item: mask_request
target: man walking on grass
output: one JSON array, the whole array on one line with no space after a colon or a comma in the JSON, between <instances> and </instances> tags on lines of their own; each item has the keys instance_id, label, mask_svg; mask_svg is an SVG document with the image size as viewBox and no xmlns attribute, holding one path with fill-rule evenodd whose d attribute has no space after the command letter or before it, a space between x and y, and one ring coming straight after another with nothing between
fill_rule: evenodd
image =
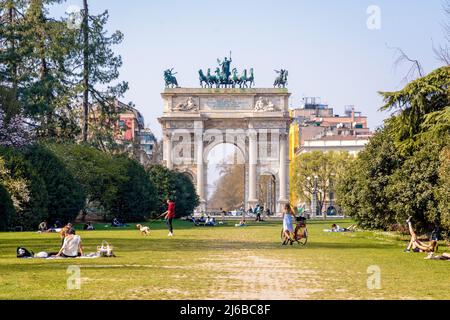
<instances>
[{"instance_id":1,"label":"man walking on grass","mask_svg":"<svg viewBox=\"0 0 450 320\"><path fill-rule=\"evenodd\" d=\"M168 206L168 210L161 215L160 214L159 218L164 217L165 221L166 219L166 224L169 230L169 234L168 235L169 237L173 237L173 220L175 217L175 203L169 199L167 201Z\"/></svg>"}]
</instances>

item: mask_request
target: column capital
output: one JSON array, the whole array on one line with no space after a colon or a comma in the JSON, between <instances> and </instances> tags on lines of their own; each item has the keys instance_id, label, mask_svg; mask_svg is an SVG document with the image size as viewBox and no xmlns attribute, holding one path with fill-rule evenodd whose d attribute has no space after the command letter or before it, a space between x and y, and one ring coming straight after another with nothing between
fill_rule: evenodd
<instances>
[{"instance_id":1,"label":"column capital","mask_svg":"<svg viewBox=\"0 0 450 320\"><path fill-rule=\"evenodd\" d=\"M258 136L258 132L256 130L252 129L250 129L249 131L248 129L247 135L250 141L256 141Z\"/></svg>"}]
</instances>

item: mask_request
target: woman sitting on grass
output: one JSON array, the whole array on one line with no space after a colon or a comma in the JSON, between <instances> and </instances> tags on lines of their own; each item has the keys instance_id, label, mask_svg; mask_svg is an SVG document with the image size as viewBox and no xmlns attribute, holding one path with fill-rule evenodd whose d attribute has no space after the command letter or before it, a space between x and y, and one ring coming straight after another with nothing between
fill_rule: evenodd
<instances>
[{"instance_id":1,"label":"woman sitting on grass","mask_svg":"<svg viewBox=\"0 0 450 320\"><path fill-rule=\"evenodd\" d=\"M81 241L81 237L77 235L75 229L72 228L68 230L66 235L64 239L63 245L56 257L72 258L76 258L83 255L83 249Z\"/></svg>"},{"instance_id":2,"label":"woman sitting on grass","mask_svg":"<svg viewBox=\"0 0 450 320\"><path fill-rule=\"evenodd\" d=\"M406 221L408 225L410 234L411 236L411 240L408 246L405 250L404 252L410 253L412 248L413 253L414 252L421 252L434 253L438 251L438 242L435 240L433 240L428 243L423 242L418 240L418 238L413 228L411 221L412 217L409 217L407 221Z\"/></svg>"},{"instance_id":3,"label":"woman sitting on grass","mask_svg":"<svg viewBox=\"0 0 450 320\"><path fill-rule=\"evenodd\" d=\"M240 221L240 223L235 225L235 227L246 227L247 225L246 220L244 219Z\"/></svg>"}]
</instances>

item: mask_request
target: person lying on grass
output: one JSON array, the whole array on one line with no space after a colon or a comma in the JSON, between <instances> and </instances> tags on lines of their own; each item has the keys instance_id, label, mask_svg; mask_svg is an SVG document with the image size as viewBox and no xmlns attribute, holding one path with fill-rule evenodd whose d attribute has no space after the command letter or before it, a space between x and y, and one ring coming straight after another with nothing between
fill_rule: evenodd
<instances>
[{"instance_id":1,"label":"person lying on grass","mask_svg":"<svg viewBox=\"0 0 450 320\"><path fill-rule=\"evenodd\" d=\"M81 237L77 235L75 229L71 228L67 231L67 233L64 239L63 245L60 250L56 256L58 257L71 258L76 258L83 255L83 249L81 239Z\"/></svg>"},{"instance_id":2,"label":"person lying on grass","mask_svg":"<svg viewBox=\"0 0 450 320\"><path fill-rule=\"evenodd\" d=\"M428 243L420 241L417 236L412 225L411 221L412 217L409 217L406 222L407 222L409 229L410 234L411 236L411 240L408 246L405 250L404 252L410 253L412 249L412 251L415 252L421 252L434 253L438 251L438 242L435 240L433 240Z\"/></svg>"},{"instance_id":3,"label":"person lying on grass","mask_svg":"<svg viewBox=\"0 0 450 320\"><path fill-rule=\"evenodd\" d=\"M450 254L448 253L443 253L442 255L436 256L434 252L432 252L424 259L431 260L443 260L450 261Z\"/></svg>"}]
</instances>

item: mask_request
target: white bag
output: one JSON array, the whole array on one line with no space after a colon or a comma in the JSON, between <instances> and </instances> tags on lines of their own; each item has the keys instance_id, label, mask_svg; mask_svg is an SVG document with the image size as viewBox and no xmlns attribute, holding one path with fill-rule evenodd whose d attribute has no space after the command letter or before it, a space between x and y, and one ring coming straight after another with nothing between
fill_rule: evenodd
<instances>
[{"instance_id":1,"label":"white bag","mask_svg":"<svg viewBox=\"0 0 450 320\"><path fill-rule=\"evenodd\" d=\"M97 249L97 254L101 257L114 257L113 246L108 243L107 241L103 240L101 246L98 246Z\"/></svg>"},{"instance_id":2,"label":"white bag","mask_svg":"<svg viewBox=\"0 0 450 320\"><path fill-rule=\"evenodd\" d=\"M44 259L48 258L49 256L47 252L40 252L36 254L35 257L35 258L39 258Z\"/></svg>"}]
</instances>

